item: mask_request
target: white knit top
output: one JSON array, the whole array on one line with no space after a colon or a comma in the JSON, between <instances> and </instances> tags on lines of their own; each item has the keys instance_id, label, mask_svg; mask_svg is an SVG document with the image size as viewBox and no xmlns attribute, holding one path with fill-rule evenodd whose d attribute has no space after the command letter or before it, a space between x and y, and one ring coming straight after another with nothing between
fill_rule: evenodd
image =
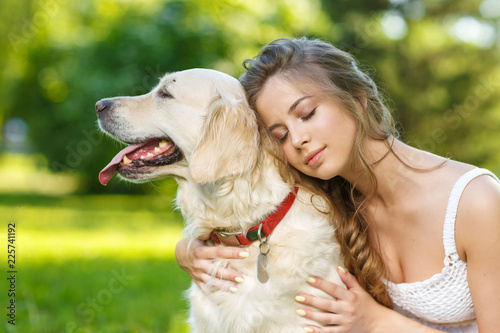
<instances>
[{"instance_id":1,"label":"white knit top","mask_svg":"<svg viewBox=\"0 0 500 333\"><path fill-rule=\"evenodd\" d=\"M446 212L443 233L443 240L445 252L444 267L441 272L422 282L406 283L397 284L387 281L389 295L393 301L395 310L426 325L448 332L459 333L469 333L478 332L474 308L467 280L467 263L461 260L457 252L455 242L455 222L459 200L467 184L475 178L482 175L489 175L500 181L494 174L485 169L473 169L461 176L455 184L451 192Z\"/></svg>"}]
</instances>

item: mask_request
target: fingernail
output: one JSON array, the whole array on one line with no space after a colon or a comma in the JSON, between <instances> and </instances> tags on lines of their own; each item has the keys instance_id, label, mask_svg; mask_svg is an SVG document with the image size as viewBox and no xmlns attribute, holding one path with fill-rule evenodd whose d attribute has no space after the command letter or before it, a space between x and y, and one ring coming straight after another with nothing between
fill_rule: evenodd
<instances>
[{"instance_id":1,"label":"fingernail","mask_svg":"<svg viewBox=\"0 0 500 333\"><path fill-rule=\"evenodd\" d=\"M240 277L236 277L235 280L235 282L239 283L243 283L244 281L244 279Z\"/></svg>"},{"instance_id":2,"label":"fingernail","mask_svg":"<svg viewBox=\"0 0 500 333\"><path fill-rule=\"evenodd\" d=\"M347 273L347 271L344 267L340 266L338 266L338 268L341 272L346 273Z\"/></svg>"},{"instance_id":3,"label":"fingernail","mask_svg":"<svg viewBox=\"0 0 500 333\"><path fill-rule=\"evenodd\" d=\"M305 301L305 297L299 295L295 297L295 300L298 302L303 302Z\"/></svg>"},{"instance_id":4,"label":"fingernail","mask_svg":"<svg viewBox=\"0 0 500 333\"><path fill-rule=\"evenodd\" d=\"M235 293L239 290L235 287L230 287L229 290L233 293Z\"/></svg>"},{"instance_id":5,"label":"fingernail","mask_svg":"<svg viewBox=\"0 0 500 333\"><path fill-rule=\"evenodd\" d=\"M308 277L306 281L310 283L314 283L317 281L312 277Z\"/></svg>"},{"instance_id":6,"label":"fingernail","mask_svg":"<svg viewBox=\"0 0 500 333\"><path fill-rule=\"evenodd\" d=\"M301 309L297 309L296 312L299 316L305 316L306 314L306 312L305 311Z\"/></svg>"},{"instance_id":7,"label":"fingernail","mask_svg":"<svg viewBox=\"0 0 500 333\"><path fill-rule=\"evenodd\" d=\"M240 252L239 255L240 257L245 258L249 257L249 253L244 251L242 252Z\"/></svg>"},{"instance_id":8,"label":"fingernail","mask_svg":"<svg viewBox=\"0 0 500 333\"><path fill-rule=\"evenodd\" d=\"M308 327L304 327L304 331L309 333L313 332L313 329L312 329Z\"/></svg>"}]
</instances>

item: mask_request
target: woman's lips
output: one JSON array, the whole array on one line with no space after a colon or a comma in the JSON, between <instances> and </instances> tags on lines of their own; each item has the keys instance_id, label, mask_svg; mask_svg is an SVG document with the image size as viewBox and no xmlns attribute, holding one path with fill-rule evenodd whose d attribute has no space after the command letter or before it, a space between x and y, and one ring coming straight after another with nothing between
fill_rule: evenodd
<instances>
[{"instance_id":1,"label":"woman's lips","mask_svg":"<svg viewBox=\"0 0 500 333\"><path fill-rule=\"evenodd\" d=\"M325 147L321 148L312 152L307 155L305 161L308 166L313 167L317 165L318 164L325 149Z\"/></svg>"}]
</instances>

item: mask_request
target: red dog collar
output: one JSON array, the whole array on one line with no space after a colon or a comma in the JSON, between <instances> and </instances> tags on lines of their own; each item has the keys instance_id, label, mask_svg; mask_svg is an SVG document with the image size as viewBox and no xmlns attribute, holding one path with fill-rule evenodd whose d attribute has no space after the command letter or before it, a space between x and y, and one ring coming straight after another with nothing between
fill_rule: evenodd
<instances>
[{"instance_id":1,"label":"red dog collar","mask_svg":"<svg viewBox=\"0 0 500 333\"><path fill-rule=\"evenodd\" d=\"M258 239L258 231L260 226L262 225L261 233L261 237L265 237L271 234L276 227L287 213L291 207L296 197L299 188L296 185L293 190L284 200L277 209L273 212L264 220L253 227L248 229L246 233L240 232L236 233L232 233L215 230L211 233L211 238L214 242L228 246L240 246L238 247L248 246Z\"/></svg>"}]
</instances>

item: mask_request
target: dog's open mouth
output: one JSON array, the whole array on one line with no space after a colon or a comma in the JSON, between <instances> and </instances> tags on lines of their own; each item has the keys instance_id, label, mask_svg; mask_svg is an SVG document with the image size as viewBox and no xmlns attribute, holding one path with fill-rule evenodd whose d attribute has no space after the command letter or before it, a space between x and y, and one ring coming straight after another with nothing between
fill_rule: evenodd
<instances>
[{"instance_id":1,"label":"dog's open mouth","mask_svg":"<svg viewBox=\"0 0 500 333\"><path fill-rule=\"evenodd\" d=\"M143 143L130 145L118 153L104 169L99 174L99 181L105 186L115 174L117 172L127 174L128 172L135 173L141 168L169 165L180 161L183 157L182 153L174 143L168 139L161 138L157 139L152 139Z\"/></svg>"}]
</instances>

